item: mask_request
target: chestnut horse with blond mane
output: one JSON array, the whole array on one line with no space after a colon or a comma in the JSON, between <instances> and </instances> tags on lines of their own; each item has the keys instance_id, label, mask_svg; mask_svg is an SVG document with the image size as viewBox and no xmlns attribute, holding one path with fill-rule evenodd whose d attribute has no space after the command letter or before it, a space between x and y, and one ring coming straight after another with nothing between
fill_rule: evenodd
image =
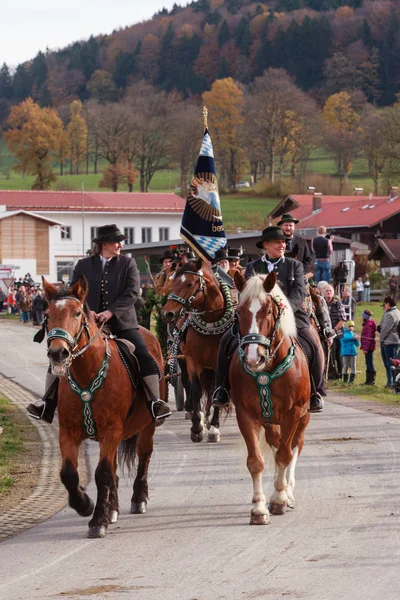
<instances>
[{"instance_id":1,"label":"chestnut horse with blond mane","mask_svg":"<svg viewBox=\"0 0 400 600\"><path fill-rule=\"evenodd\" d=\"M138 464L131 503L131 513L145 513L148 495L147 473L152 452L155 424L146 405L145 396L140 385L136 392L113 339L108 339L97 326L85 302L87 291L87 279L83 275L72 288L59 287L49 283L43 278L43 288L49 304L45 314L48 334L48 356L53 372L59 376L58 401L59 439L62 463L60 477L69 494L69 505L85 518L93 515L89 523L88 538L104 538L109 523L116 523L119 514L118 495L117 452L130 471L138 455ZM95 508L92 501L79 484L78 465L79 447L87 437L98 441L100 449L99 461L95 473L97 488L97 500ZM147 329L139 328L151 354L163 374L163 365L161 349L157 339ZM165 383L161 381L160 389L162 394Z\"/></svg>"},{"instance_id":2,"label":"chestnut horse with blond mane","mask_svg":"<svg viewBox=\"0 0 400 600\"><path fill-rule=\"evenodd\" d=\"M283 514L288 506L294 509L295 466L304 444L304 433L309 421L310 377L306 357L296 341L296 327L294 315L288 300L276 283L276 276L274 271L267 276L257 275L245 282L243 277L235 276L235 282L241 294L237 312L237 324L238 347L232 359L229 374L232 401L235 407L238 425L246 443L248 455L247 465L253 481L253 494L250 524L259 525L269 523L269 511L276 515ZM262 483L264 459L260 444L261 430L274 455L275 461L274 491L267 509Z\"/></svg>"}]
</instances>

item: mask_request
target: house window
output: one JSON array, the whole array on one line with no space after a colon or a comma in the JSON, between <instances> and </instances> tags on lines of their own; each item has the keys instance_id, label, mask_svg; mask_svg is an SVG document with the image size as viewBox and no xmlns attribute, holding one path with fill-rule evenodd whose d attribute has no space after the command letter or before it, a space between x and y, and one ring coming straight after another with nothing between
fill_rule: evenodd
<instances>
[{"instance_id":1,"label":"house window","mask_svg":"<svg viewBox=\"0 0 400 600\"><path fill-rule=\"evenodd\" d=\"M133 244L135 243L134 228L132 227L128 228L124 228L124 234L127 238L128 239L124 242L128 244Z\"/></svg>"},{"instance_id":2,"label":"house window","mask_svg":"<svg viewBox=\"0 0 400 600\"><path fill-rule=\"evenodd\" d=\"M142 228L142 243L147 243L152 242L152 229L150 228Z\"/></svg>"},{"instance_id":3,"label":"house window","mask_svg":"<svg viewBox=\"0 0 400 600\"><path fill-rule=\"evenodd\" d=\"M66 284L71 280L73 272L74 266L74 261L57 261L57 281L62 282Z\"/></svg>"},{"instance_id":4,"label":"house window","mask_svg":"<svg viewBox=\"0 0 400 600\"><path fill-rule=\"evenodd\" d=\"M90 230L90 240L92 240L97 236L98 228L99 227L91 227Z\"/></svg>"},{"instance_id":5,"label":"house window","mask_svg":"<svg viewBox=\"0 0 400 600\"><path fill-rule=\"evenodd\" d=\"M67 240L71 240L72 238L72 230L71 226L61 226L61 239Z\"/></svg>"},{"instance_id":6,"label":"house window","mask_svg":"<svg viewBox=\"0 0 400 600\"><path fill-rule=\"evenodd\" d=\"M159 230L159 241L168 241L169 239L169 228L167 227L160 227Z\"/></svg>"}]
</instances>

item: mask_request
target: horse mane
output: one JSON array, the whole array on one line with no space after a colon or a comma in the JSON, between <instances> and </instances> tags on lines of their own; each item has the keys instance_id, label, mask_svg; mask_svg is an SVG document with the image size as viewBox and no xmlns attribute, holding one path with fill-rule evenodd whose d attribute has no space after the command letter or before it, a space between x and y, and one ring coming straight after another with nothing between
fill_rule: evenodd
<instances>
[{"instance_id":1,"label":"horse mane","mask_svg":"<svg viewBox=\"0 0 400 600\"><path fill-rule=\"evenodd\" d=\"M71 296L76 297L76 296L73 292L71 287L64 285L60 285L57 290L51 301L54 302ZM83 304L85 314L89 322L94 322L93 316L91 311L85 299L85 301Z\"/></svg>"},{"instance_id":2,"label":"horse mane","mask_svg":"<svg viewBox=\"0 0 400 600\"><path fill-rule=\"evenodd\" d=\"M271 296L276 303L285 305L281 318L281 329L283 334L288 336L295 337L297 336L297 331L294 313L289 301L277 283L271 291ZM268 294L266 292L263 286L266 275L257 274L251 277L247 282L240 296L239 308L247 303L257 299L262 303L265 303Z\"/></svg>"}]
</instances>

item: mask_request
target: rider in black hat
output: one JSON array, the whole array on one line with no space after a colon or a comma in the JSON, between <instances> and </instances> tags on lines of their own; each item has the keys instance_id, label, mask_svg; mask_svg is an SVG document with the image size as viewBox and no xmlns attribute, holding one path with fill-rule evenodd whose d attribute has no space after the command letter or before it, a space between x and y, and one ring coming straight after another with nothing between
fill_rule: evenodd
<instances>
[{"instance_id":1,"label":"rider in black hat","mask_svg":"<svg viewBox=\"0 0 400 600\"><path fill-rule=\"evenodd\" d=\"M230 265L230 269L231 268L239 269L241 267L240 262L242 258L243 254L243 252L242 248L238 248L228 247L228 257Z\"/></svg>"},{"instance_id":2,"label":"rider in black hat","mask_svg":"<svg viewBox=\"0 0 400 600\"><path fill-rule=\"evenodd\" d=\"M95 245L93 255L78 261L73 272L71 286L75 284L83 274L88 281L89 287L86 301L98 322L106 321L115 337L130 340L135 346L135 354L139 364L150 411L154 419L159 421L171 415L168 405L160 399L158 366L155 361L150 355L143 339L139 332L135 304L139 294L140 284L139 273L134 259L121 254L122 242L127 238L114 224L99 227L97 236L93 241ZM48 372L44 402L41 406L30 404L28 408L28 414L34 418L52 421L57 403L57 395L48 394L55 381L55 376Z\"/></svg>"},{"instance_id":3,"label":"rider in black hat","mask_svg":"<svg viewBox=\"0 0 400 600\"><path fill-rule=\"evenodd\" d=\"M318 347L319 341L314 335L310 328L310 321L302 306L305 296L304 273L302 264L297 260L284 256L286 244L284 235L280 227L273 226L263 229L261 240L256 243L257 247L264 250L263 256L247 265L245 275L246 279L256 274L267 274L275 270L279 285L287 297L294 312L299 340L304 338L307 344L312 348L313 352L310 362L310 370L312 382L312 392L310 400L310 412L320 412L323 408L323 401L322 396L326 396L324 377L324 366L321 352L322 348ZM213 405L218 406L226 406L229 402L229 370L230 360L227 356L227 348L231 341L232 332L228 331L222 338L220 345L216 378L216 389L213 396Z\"/></svg>"}]
</instances>

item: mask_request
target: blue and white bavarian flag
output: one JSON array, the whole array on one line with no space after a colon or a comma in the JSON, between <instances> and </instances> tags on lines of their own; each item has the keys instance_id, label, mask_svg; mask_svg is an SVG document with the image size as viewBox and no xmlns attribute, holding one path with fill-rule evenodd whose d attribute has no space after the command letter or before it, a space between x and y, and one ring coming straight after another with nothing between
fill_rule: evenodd
<instances>
[{"instance_id":1,"label":"blue and white bavarian flag","mask_svg":"<svg viewBox=\"0 0 400 600\"><path fill-rule=\"evenodd\" d=\"M216 251L226 246L227 242L222 218L212 143L207 129L205 129L203 141L200 151L194 174L189 190L180 230L181 237L205 260L211 261L215 256Z\"/></svg>"}]
</instances>

